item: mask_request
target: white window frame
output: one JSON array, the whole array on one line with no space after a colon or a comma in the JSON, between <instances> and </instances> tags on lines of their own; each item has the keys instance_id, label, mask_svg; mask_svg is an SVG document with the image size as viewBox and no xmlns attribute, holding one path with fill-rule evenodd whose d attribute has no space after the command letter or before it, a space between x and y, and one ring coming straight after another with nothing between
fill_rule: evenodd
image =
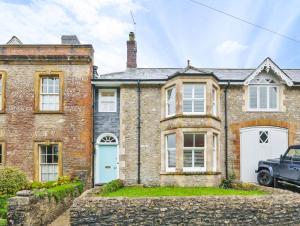
<instances>
[{"instance_id":1,"label":"white window frame","mask_svg":"<svg viewBox=\"0 0 300 226\"><path fill-rule=\"evenodd\" d=\"M45 75L40 77L40 93L39 91L40 99L40 111L46 111L55 112L60 110L60 104L61 106L60 99L60 91L61 93L60 86L60 76L58 75ZM57 96L58 98L58 108L53 110L54 109L44 109L43 106L43 97L46 96ZM54 92L54 89L52 93L49 93L48 90L49 87L47 82L47 92L43 92L43 79L46 79L44 78L49 79L54 78L58 80L58 93ZM48 80L47 81L48 83Z\"/></svg>"},{"instance_id":2,"label":"white window frame","mask_svg":"<svg viewBox=\"0 0 300 226\"><path fill-rule=\"evenodd\" d=\"M204 133L196 133L191 132L187 133L184 133L183 136L183 156L184 156L184 151L187 150L192 150L192 167L184 167L184 162L183 163L183 171L186 172L205 172L206 170L206 138L206 134ZM193 134L195 136L197 134L203 134L204 136L204 147L184 147L184 134ZM194 151L197 150L203 150L204 152L204 166L202 167L194 167ZM183 161L184 161L184 157L183 157ZM193 139L195 139L194 137Z\"/></svg>"},{"instance_id":3,"label":"white window frame","mask_svg":"<svg viewBox=\"0 0 300 226\"><path fill-rule=\"evenodd\" d=\"M218 114L218 107L217 98L218 100L217 95L218 97L217 92L217 87L216 89L213 85L212 90L212 115L217 116Z\"/></svg>"},{"instance_id":4,"label":"white window frame","mask_svg":"<svg viewBox=\"0 0 300 226\"><path fill-rule=\"evenodd\" d=\"M213 148L212 151L213 149L212 157L213 159L212 164L213 162L212 167L213 172L216 172L218 167L218 153L219 139L219 135L215 133L213 135Z\"/></svg>"},{"instance_id":5,"label":"white window frame","mask_svg":"<svg viewBox=\"0 0 300 226\"><path fill-rule=\"evenodd\" d=\"M42 165L46 165L48 166L50 165L55 166L56 164L57 170L57 177L56 181L59 177L59 144L57 143L53 144L49 144L52 145L57 145L58 151L57 155L58 159L57 163L42 163L41 160L41 146L48 146L50 145L43 144L39 144L38 146L39 162L39 181L42 182L46 182L50 180L44 181L42 181Z\"/></svg>"},{"instance_id":6,"label":"white window frame","mask_svg":"<svg viewBox=\"0 0 300 226\"><path fill-rule=\"evenodd\" d=\"M0 157L0 166L3 166L4 164L4 146L1 142L0 145L1 149L0 150L1 150Z\"/></svg>"},{"instance_id":7,"label":"white window frame","mask_svg":"<svg viewBox=\"0 0 300 226\"><path fill-rule=\"evenodd\" d=\"M4 91L3 93L4 89L3 85L4 87L3 80L4 82L3 78L4 79L2 74L0 74L0 83L1 87L0 92L0 111L4 110L3 109L3 101Z\"/></svg>"},{"instance_id":8,"label":"white window frame","mask_svg":"<svg viewBox=\"0 0 300 226\"><path fill-rule=\"evenodd\" d=\"M182 108L183 114L190 115L202 115L206 114L206 84L200 83L184 83L182 89L182 94L183 98L182 99ZM203 86L203 93L204 91L203 100L204 106L203 110L205 111L201 112L195 112L194 109L194 101L198 100L202 100L202 98L196 98L194 97L195 91L195 86L199 86L197 85ZM185 98L184 95L184 87L185 85L192 86L192 98ZM184 109L184 101L186 100L192 100L192 112L185 112Z\"/></svg>"},{"instance_id":9,"label":"white window frame","mask_svg":"<svg viewBox=\"0 0 300 226\"><path fill-rule=\"evenodd\" d=\"M166 155L165 163L166 167L164 168L166 168L166 172L175 172L176 170L176 156L177 154L176 145L177 147L176 143L177 145L176 137L176 133L169 133L171 134L166 134L165 137L165 143L166 149L165 147L166 152L165 157ZM168 151L172 149L173 150L175 149L175 167L169 167L168 158ZM169 148L168 147L168 136L170 136L171 135L175 135L175 148Z\"/></svg>"},{"instance_id":10,"label":"white window frame","mask_svg":"<svg viewBox=\"0 0 300 226\"><path fill-rule=\"evenodd\" d=\"M259 85L249 85L248 88L248 111L259 112L274 112L279 111L279 103L280 87L277 85L261 85L257 84ZM260 108L260 87L266 87L267 89L267 108ZM250 88L252 87L256 87L257 99L257 108L251 108L250 97ZM271 88L275 88L277 89L276 104L277 107L275 108L270 108L270 92Z\"/></svg>"},{"instance_id":11,"label":"white window frame","mask_svg":"<svg viewBox=\"0 0 300 226\"><path fill-rule=\"evenodd\" d=\"M176 115L176 86L173 86L166 89L166 91L165 96L166 94L166 117L168 117ZM174 102L175 112L173 114L169 114L169 107L168 107L171 102L172 104L172 101L168 100L168 94L169 90L171 90L174 89L175 95Z\"/></svg>"},{"instance_id":12,"label":"white window frame","mask_svg":"<svg viewBox=\"0 0 300 226\"><path fill-rule=\"evenodd\" d=\"M98 89L98 112L117 112L117 89ZM101 103L101 93L104 92L107 91L114 92L114 109L110 111L106 111L102 110Z\"/></svg>"}]
</instances>

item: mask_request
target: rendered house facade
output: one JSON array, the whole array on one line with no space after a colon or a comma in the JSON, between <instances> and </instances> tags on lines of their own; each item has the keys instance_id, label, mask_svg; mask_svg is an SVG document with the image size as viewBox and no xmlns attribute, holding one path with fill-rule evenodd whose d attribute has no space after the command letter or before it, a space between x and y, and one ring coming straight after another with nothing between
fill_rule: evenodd
<instances>
[{"instance_id":1,"label":"rendered house facade","mask_svg":"<svg viewBox=\"0 0 300 226\"><path fill-rule=\"evenodd\" d=\"M91 108L92 102L91 81L93 70L93 49L91 45L81 45L75 36L62 36L62 44L52 45L32 45L22 44L15 36L6 44L0 46L0 159L0 165L16 167L24 171L31 180L43 181L56 180L59 175L79 176L87 182L91 183L92 127L92 112Z\"/></svg>"},{"instance_id":2,"label":"rendered house facade","mask_svg":"<svg viewBox=\"0 0 300 226\"><path fill-rule=\"evenodd\" d=\"M130 184L140 183L148 185L160 185L203 186L218 185L226 175L235 174L238 179L248 182L256 181L255 169L259 160L277 157L285 151L288 145L299 142L299 128L300 118L298 98L300 94L300 69L281 69L269 58L265 59L257 68L247 69L195 68L188 63L187 68L136 68L136 43L131 32L127 46L127 69L123 72L99 75L95 76L92 82L95 92L95 115L94 119L95 131L94 135L95 147L94 184L104 183L112 179L119 178Z\"/></svg>"}]
</instances>

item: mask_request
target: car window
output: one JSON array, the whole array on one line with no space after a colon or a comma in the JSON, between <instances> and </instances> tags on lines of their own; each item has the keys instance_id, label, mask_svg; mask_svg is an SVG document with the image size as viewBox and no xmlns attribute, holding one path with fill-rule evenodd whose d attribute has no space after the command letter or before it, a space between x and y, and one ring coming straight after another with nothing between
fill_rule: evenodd
<instances>
[{"instance_id":1,"label":"car window","mask_svg":"<svg viewBox=\"0 0 300 226\"><path fill-rule=\"evenodd\" d=\"M291 160L296 161L300 161L300 149L290 149L286 156L288 158L285 158Z\"/></svg>"}]
</instances>

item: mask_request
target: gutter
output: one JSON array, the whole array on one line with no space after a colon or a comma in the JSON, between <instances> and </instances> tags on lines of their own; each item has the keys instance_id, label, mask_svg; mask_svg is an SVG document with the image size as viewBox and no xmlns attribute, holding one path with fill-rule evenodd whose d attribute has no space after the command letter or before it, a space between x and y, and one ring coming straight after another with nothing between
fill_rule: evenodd
<instances>
[{"instance_id":1,"label":"gutter","mask_svg":"<svg viewBox=\"0 0 300 226\"><path fill-rule=\"evenodd\" d=\"M95 85L92 84L92 101L93 99L92 106L92 161L91 159L92 163L92 188L94 188L95 184L94 171L95 165L94 167L95 161L94 162L95 157L95 146L94 131L95 133L94 128L95 128L94 123L95 119L94 121L95 105Z\"/></svg>"},{"instance_id":2,"label":"gutter","mask_svg":"<svg viewBox=\"0 0 300 226\"><path fill-rule=\"evenodd\" d=\"M225 138L225 176L227 180L229 178L228 171L228 117L227 100L227 95L228 89L230 85L230 82L228 82L226 88L225 86L224 95L224 108L225 118L224 122Z\"/></svg>"},{"instance_id":3,"label":"gutter","mask_svg":"<svg viewBox=\"0 0 300 226\"><path fill-rule=\"evenodd\" d=\"M137 182L139 184L141 184L141 174L140 170L141 164L141 152L140 148L141 140L141 109L140 111L141 105L140 101L141 97L140 80L137 81L137 87L138 103L138 121L137 125L138 141L138 154L137 165L138 169Z\"/></svg>"}]
</instances>

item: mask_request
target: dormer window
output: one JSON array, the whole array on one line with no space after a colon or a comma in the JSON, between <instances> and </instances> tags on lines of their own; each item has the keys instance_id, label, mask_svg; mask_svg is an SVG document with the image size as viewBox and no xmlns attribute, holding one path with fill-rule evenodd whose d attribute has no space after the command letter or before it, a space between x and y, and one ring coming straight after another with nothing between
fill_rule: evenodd
<instances>
[{"instance_id":1,"label":"dormer window","mask_svg":"<svg viewBox=\"0 0 300 226\"><path fill-rule=\"evenodd\" d=\"M274 80L271 76L267 74L263 74L254 78L250 83L248 87L248 107L249 111L278 111L279 109L279 89L278 82Z\"/></svg>"}]
</instances>

